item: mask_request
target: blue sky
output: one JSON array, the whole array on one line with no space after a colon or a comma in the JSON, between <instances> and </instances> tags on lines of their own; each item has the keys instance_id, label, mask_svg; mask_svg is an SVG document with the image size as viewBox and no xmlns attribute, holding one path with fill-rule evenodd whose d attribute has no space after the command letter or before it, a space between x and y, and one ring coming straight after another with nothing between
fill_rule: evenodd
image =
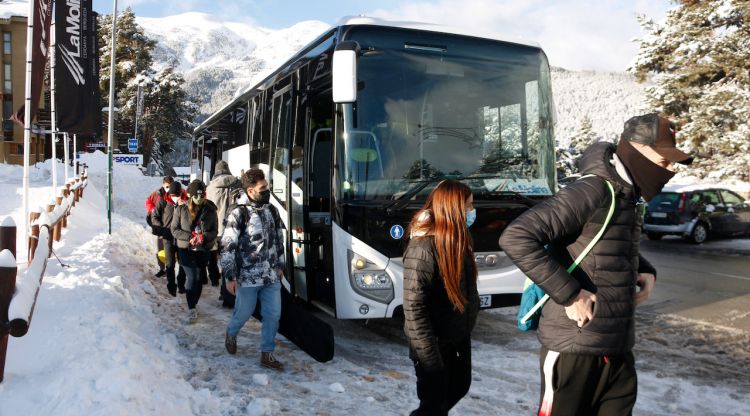
<instances>
[{"instance_id":1,"label":"blue sky","mask_svg":"<svg viewBox=\"0 0 750 416\"><path fill-rule=\"evenodd\" d=\"M637 52L637 46L632 40L641 36L636 14L644 14L658 21L662 20L670 6L669 0L417 0L381 0L377 1L353 0L320 0L316 1L254 0L235 1L215 0L118 0L118 9L131 6L137 16L159 17L195 11L211 14L226 20L250 23L272 29L282 29L304 20L318 20L333 25L343 16L361 14L395 20L406 20L439 23L526 38L539 42L545 50L552 65L573 69L589 69L615 71L624 71ZM101 13L110 13L113 1L93 0L95 10Z\"/></svg>"}]
</instances>

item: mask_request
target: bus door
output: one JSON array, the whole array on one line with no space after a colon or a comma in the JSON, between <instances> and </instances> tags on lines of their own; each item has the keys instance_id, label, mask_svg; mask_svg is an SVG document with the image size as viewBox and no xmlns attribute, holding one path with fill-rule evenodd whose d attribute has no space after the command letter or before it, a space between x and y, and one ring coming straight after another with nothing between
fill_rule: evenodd
<instances>
[{"instance_id":1,"label":"bus door","mask_svg":"<svg viewBox=\"0 0 750 416\"><path fill-rule=\"evenodd\" d=\"M295 145L292 151L292 163L293 189L302 193L304 203L296 213L293 206L292 220L294 228L299 232L293 242L295 257L295 272L299 278L305 278L307 292L305 298L322 310L335 316L335 305L333 271L333 255L331 209L332 166L333 132L332 126L333 110L330 93L325 94L308 96L305 105L304 123L300 124L301 128L295 139ZM293 183L299 183L298 188Z\"/></svg>"}]
</instances>

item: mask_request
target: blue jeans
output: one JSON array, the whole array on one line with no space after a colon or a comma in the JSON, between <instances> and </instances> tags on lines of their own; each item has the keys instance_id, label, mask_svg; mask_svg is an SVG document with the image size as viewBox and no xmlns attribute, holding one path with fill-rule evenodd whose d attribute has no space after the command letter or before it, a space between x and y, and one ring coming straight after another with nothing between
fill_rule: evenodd
<instances>
[{"instance_id":1,"label":"blue jeans","mask_svg":"<svg viewBox=\"0 0 750 416\"><path fill-rule=\"evenodd\" d=\"M281 297L280 295L281 283L277 282L270 285L253 287L243 287L237 286L236 299L233 314L227 327L227 331L230 336L236 336L242 327L250 318L256 307L258 298L261 303L262 329L261 332L261 352L273 352L275 347L274 340L279 327L279 321L281 314Z\"/></svg>"}]
</instances>

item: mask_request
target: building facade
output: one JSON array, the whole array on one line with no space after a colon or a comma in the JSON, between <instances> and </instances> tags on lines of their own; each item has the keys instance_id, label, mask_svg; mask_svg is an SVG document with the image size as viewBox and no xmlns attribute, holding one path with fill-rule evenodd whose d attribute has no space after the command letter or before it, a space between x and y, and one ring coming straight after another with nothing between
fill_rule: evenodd
<instances>
[{"instance_id":1,"label":"building facade","mask_svg":"<svg viewBox=\"0 0 750 416\"><path fill-rule=\"evenodd\" d=\"M0 16L0 30L2 34L2 65L0 65L0 77L3 81L2 90L2 139L0 147L0 163L22 164L24 151L24 128L14 123L10 118L12 114L24 104L25 95L27 20L26 16ZM45 157L45 135L32 134L29 160L31 164L43 161ZM44 107L44 93L40 100L40 109Z\"/></svg>"}]
</instances>

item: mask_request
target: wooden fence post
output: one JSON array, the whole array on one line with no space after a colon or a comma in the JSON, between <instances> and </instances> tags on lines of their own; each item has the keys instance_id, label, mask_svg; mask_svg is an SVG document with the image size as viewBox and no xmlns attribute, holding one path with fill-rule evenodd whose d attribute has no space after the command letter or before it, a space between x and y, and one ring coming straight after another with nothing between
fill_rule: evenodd
<instances>
[{"instance_id":1,"label":"wooden fence post","mask_svg":"<svg viewBox=\"0 0 750 416\"><path fill-rule=\"evenodd\" d=\"M62 228L66 223L66 215L63 214L61 218L55 225L53 230L53 234L54 240L59 242L61 239L61 234ZM56 199L56 205L62 205L63 199L60 195Z\"/></svg>"},{"instance_id":2,"label":"wooden fence post","mask_svg":"<svg viewBox=\"0 0 750 416\"><path fill-rule=\"evenodd\" d=\"M67 221L68 211L66 210L65 214L63 217L62 227L65 228L67 228ZM62 190L63 194L63 199L67 199L67 198L69 195L69 190L65 189Z\"/></svg>"},{"instance_id":3,"label":"wooden fence post","mask_svg":"<svg viewBox=\"0 0 750 416\"><path fill-rule=\"evenodd\" d=\"M0 224L0 252L4 249L9 249L14 257L16 256L16 244L17 228L15 223L11 216L7 216Z\"/></svg>"},{"instance_id":4,"label":"wooden fence post","mask_svg":"<svg viewBox=\"0 0 750 416\"><path fill-rule=\"evenodd\" d=\"M77 203L80 199L80 186L76 188L75 193L75 200ZM78 178L75 179L75 183L77 186L80 182L80 179Z\"/></svg>"},{"instance_id":5,"label":"wooden fence post","mask_svg":"<svg viewBox=\"0 0 750 416\"><path fill-rule=\"evenodd\" d=\"M50 229L50 238L48 239L49 251L48 258L51 257L53 246L53 242L54 240L53 235L53 231L54 230ZM50 215L51 216L55 209L55 205L56 204L52 203L47 205L47 211Z\"/></svg>"},{"instance_id":6,"label":"wooden fence post","mask_svg":"<svg viewBox=\"0 0 750 416\"><path fill-rule=\"evenodd\" d=\"M34 223L40 216L41 212L30 212L30 220L29 224L33 224L31 227L31 232L29 237L28 246L28 265L31 265L38 244L39 232L39 224L34 224Z\"/></svg>"},{"instance_id":7,"label":"wooden fence post","mask_svg":"<svg viewBox=\"0 0 750 416\"><path fill-rule=\"evenodd\" d=\"M16 227L11 217L7 217L0 226L0 384L4 378L4 368L6 359L8 339L9 334L8 329L8 308L13 294L15 290L15 285L17 270L15 257L16 243Z\"/></svg>"}]
</instances>

